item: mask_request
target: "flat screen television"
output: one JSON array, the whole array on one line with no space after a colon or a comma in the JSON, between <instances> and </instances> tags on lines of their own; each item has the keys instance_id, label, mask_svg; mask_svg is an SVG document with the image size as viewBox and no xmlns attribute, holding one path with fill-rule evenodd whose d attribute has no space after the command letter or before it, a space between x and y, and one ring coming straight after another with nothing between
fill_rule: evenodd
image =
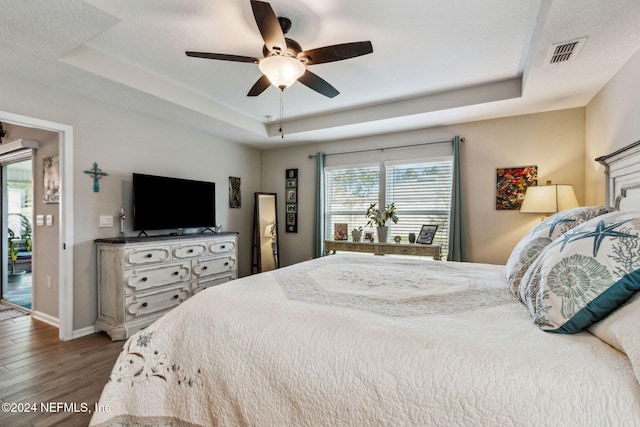
<instances>
[{"instance_id":1,"label":"flat screen television","mask_svg":"<svg viewBox=\"0 0 640 427\"><path fill-rule=\"evenodd\" d=\"M215 207L215 183L160 176L133 173L133 229L139 231L180 229L204 227L212 227L216 226Z\"/></svg>"}]
</instances>

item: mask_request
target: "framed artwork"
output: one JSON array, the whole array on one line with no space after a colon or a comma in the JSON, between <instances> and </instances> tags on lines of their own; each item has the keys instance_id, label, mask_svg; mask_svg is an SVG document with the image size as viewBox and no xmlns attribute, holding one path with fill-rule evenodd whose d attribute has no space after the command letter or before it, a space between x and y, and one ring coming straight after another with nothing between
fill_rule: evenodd
<instances>
[{"instance_id":1,"label":"framed artwork","mask_svg":"<svg viewBox=\"0 0 640 427\"><path fill-rule=\"evenodd\" d=\"M348 238L348 224L344 223L336 223L338 224L334 224L334 240L347 240Z\"/></svg>"},{"instance_id":2,"label":"framed artwork","mask_svg":"<svg viewBox=\"0 0 640 427\"><path fill-rule=\"evenodd\" d=\"M298 169L287 169L285 176L285 186L286 220L286 232L297 233L298 199Z\"/></svg>"},{"instance_id":3,"label":"framed artwork","mask_svg":"<svg viewBox=\"0 0 640 427\"><path fill-rule=\"evenodd\" d=\"M532 166L503 168L498 168L496 175L497 180L496 189L496 210L516 210L520 209L527 187L537 185L537 165Z\"/></svg>"},{"instance_id":4,"label":"framed artwork","mask_svg":"<svg viewBox=\"0 0 640 427\"><path fill-rule=\"evenodd\" d=\"M241 179L237 177L229 177L229 208L241 208L241 190L240 192Z\"/></svg>"},{"instance_id":5,"label":"framed artwork","mask_svg":"<svg viewBox=\"0 0 640 427\"><path fill-rule=\"evenodd\" d=\"M417 238L416 243L425 244L431 245L433 241L438 227L438 225L423 225Z\"/></svg>"},{"instance_id":6,"label":"framed artwork","mask_svg":"<svg viewBox=\"0 0 640 427\"><path fill-rule=\"evenodd\" d=\"M48 157L43 159L44 190L43 201L45 203L59 203L60 197L60 186L59 163L59 155Z\"/></svg>"}]
</instances>

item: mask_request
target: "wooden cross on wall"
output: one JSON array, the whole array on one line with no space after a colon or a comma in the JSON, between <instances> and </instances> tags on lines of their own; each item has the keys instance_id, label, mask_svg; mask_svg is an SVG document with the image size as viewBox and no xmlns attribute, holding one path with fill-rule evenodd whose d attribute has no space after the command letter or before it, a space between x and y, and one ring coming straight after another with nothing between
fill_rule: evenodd
<instances>
[{"instance_id":1,"label":"wooden cross on wall","mask_svg":"<svg viewBox=\"0 0 640 427\"><path fill-rule=\"evenodd\" d=\"M108 174L100 169L98 167L97 162L94 162L93 169L85 170L84 173L87 174L94 179L93 190L95 192L99 192L99 179L100 179L104 176L108 176Z\"/></svg>"}]
</instances>

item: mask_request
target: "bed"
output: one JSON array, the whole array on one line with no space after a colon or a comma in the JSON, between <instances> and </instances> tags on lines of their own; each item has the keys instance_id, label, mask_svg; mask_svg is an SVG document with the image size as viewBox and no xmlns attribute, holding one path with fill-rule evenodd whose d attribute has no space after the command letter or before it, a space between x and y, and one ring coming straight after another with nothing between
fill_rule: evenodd
<instances>
[{"instance_id":1,"label":"bed","mask_svg":"<svg viewBox=\"0 0 640 427\"><path fill-rule=\"evenodd\" d=\"M218 425L302 426L371 425L563 425L640 425L640 299L635 293L640 287L640 214L626 211L640 210L629 200L640 199L640 158L637 145L605 158L612 200L624 193L619 210L605 206L585 207L556 214L536 227L518 244L505 266L346 254L332 255L230 282L201 292L125 342L91 421L92 426L149 425L209 426ZM558 290L558 280L571 284Z\"/></svg>"}]
</instances>

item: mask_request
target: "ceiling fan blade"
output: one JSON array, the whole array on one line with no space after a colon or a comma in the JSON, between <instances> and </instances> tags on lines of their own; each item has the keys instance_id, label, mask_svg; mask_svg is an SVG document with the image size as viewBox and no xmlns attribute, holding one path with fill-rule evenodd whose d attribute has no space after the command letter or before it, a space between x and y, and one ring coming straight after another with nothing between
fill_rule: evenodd
<instances>
[{"instance_id":1,"label":"ceiling fan blade","mask_svg":"<svg viewBox=\"0 0 640 427\"><path fill-rule=\"evenodd\" d=\"M364 41L360 42L355 42L333 45L304 51L298 54L298 58L307 57L307 65L319 64L343 60L368 54L373 52L373 48L370 41Z\"/></svg>"},{"instance_id":2,"label":"ceiling fan blade","mask_svg":"<svg viewBox=\"0 0 640 427\"><path fill-rule=\"evenodd\" d=\"M258 79L248 93L247 96L257 96L259 95L267 89L270 85L271 84L268 78L264 75L262 75L260 79Z\"/></svg>"},{"instance_id":3,"label":"ceiling fan blade","mask_svg":"<svg viewBox=\"0 0 640 427\"><path fill-rule=\"evenodd\" d=\"M199 52L186 51L186 55L190 57L195 57L209 59L221 60L237 62L258 63L259 59L254 57L240 56L236 55L222 54Z\"/></svg>"},{"instance_id":4,"label":"ceiling fan blade","mask_svg":"<svg viewBox=\"0 0 640 427\"><path fill-rule=\"evenodd\" d=\"M272 52L283 54L286 52L287 46L283 32L279 22L270 4L266 2L252 0L251 5L256 23L267 48Z\"/></svg>"},{"instance_id":5,"label":"ceiling fan blade","mask_svg":"<svg viewBox=\"0 0 640 427\"><path fill-rule=\"evenodd\" d=\"M310 71L306 70L304 74L300 77L298 79L299 82L321 94L326 96L332 98L338 95L339 91L323 79Z\"/></svg>"}]
</instances>

